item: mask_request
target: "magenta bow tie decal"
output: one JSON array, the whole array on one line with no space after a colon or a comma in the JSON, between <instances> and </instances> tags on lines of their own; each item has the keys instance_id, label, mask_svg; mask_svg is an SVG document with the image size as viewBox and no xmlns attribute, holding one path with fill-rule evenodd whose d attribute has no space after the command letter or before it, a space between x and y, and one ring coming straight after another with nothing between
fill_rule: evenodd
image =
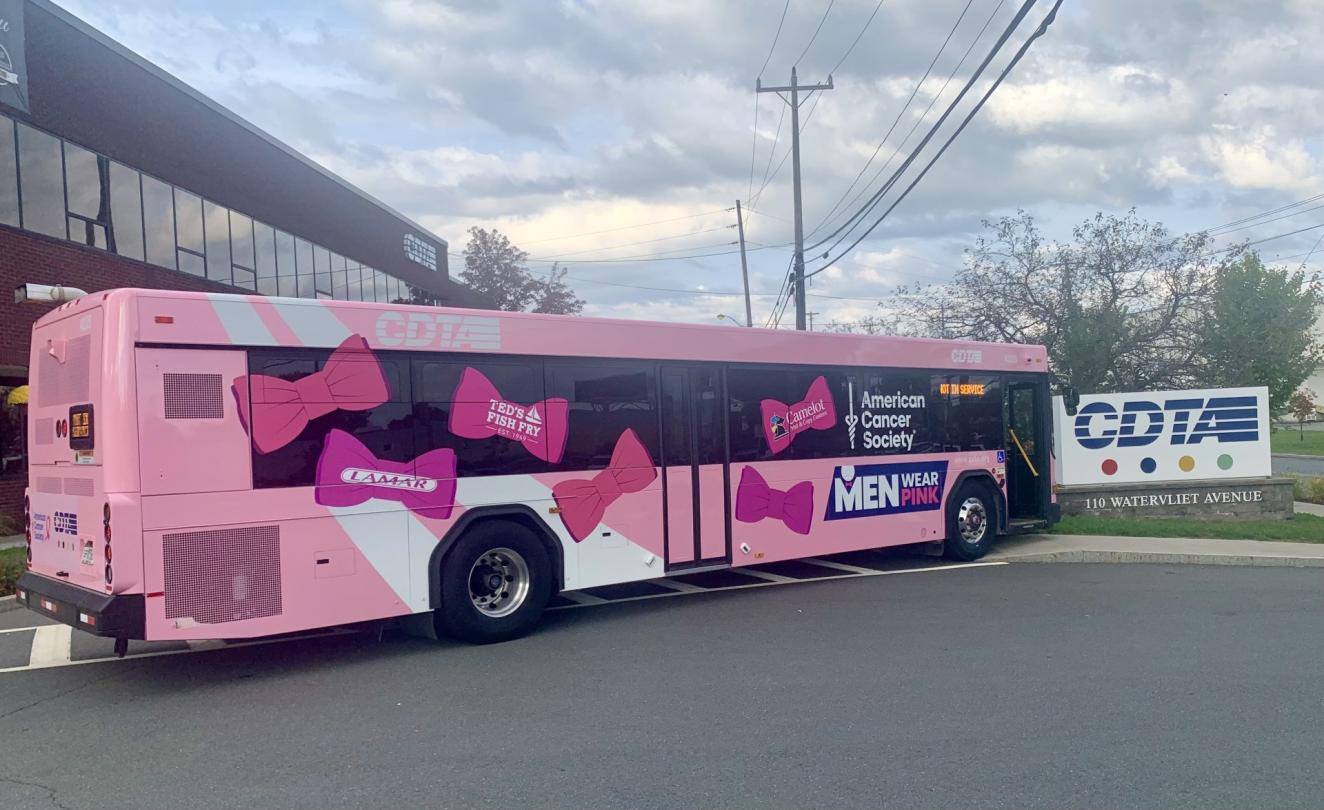
<instances>
[{"instance_id":1,"label":"magenta bow tie decal","mask_svg":"<svg viewBox=\"0 0 1324 810\"><path fill-rule=\"evenodd\" d=\"M466 367L454 393L449 419L449 432L465 438L480 439L498 436L521 443L532 455L555 464L560 461L566 443L568 423L568 402L563 398L550 398L531 405L521 405L504 399L490 381L479 371Z\"/></svg>"},{"instance_id":2,"label":"magenta bow tie decal","mask_svg":"<svg viewBox=\"0 0 1324 810\"><path fill-rule=\"evenodd\" d=\"M234 380L232 389L237 401L239 418L251 435L254 446L259 453L270 453L296 439L310 420L340 410L360 411L377 407L388 400L389 388L380 366L363 337L351 334L330 356L322 370L292 382L266 375L243 375Z\"/></svg>"},{"instance_id":3,"label":"magenta bow tie decal","mask_svg":"<svg viewBox=\"0 0 1324 810\"><path fill-rule=\"evenodd\" d=\"M795 436L805 430L826 430L836 425L836 413L830 389L824 377L819 375L811 384L803 400L791 405L767 398L761 402L761 412L765 434L771 452L775 454L789 447Z\"/></svg>"},{"instance_id":4,"label":"magenta bow tie decal","mask_svg":"<svg viewBox=\"0 0 1324 810\"><path fill-rule=\"evenodd\" d=\"M813 515L813 484L808 481L797 483L785 492L771 488L763 477L752 467L746 466L742 470L736 494L735 516L738 521L754 523L767 518L780 520L792 531L804 535L809 534Z\"/></svg>"},{"instance_id":5,"label":"magenta bow tie decal","mask_svg":"<svg viewBox=\"0 0 1324 810\"><path fill-rule=\"evenodd\" d=\"M588 537L603 519L606 509L623 494L641 491L656 479L657 473L650 455L635 432L627 428L617 440L608 468L596 474L592 479L564 481L553 485L552 492L565 526L575 541L579 542Z\"/></svg>"},{"instance_id":6,"label":"magenta bow tie decal","mask_svg":"<svg viewBox=\"0 0 1324 810\"><path fill-rule=\"evenodd\" d=\"M399 501L408 509L423 516L442 519L449 518L453 510L456 490L456 457L453 450L446 448L429 451L408 462L395 462L376 458L364 444L347 432L333 428L328 434L318 461L315 478L315 501L322 506L344 507L357 505L373 498Z\"/></svg>"}]
</instances>

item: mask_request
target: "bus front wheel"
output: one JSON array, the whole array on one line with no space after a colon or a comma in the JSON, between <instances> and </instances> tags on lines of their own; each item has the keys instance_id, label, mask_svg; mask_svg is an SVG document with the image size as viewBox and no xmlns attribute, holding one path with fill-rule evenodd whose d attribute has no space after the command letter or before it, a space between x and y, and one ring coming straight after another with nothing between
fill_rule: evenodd
<instances>
[{"instance_id":1,"label":"bus front wheel","mask_svg":"<svg viewBox=\"0 0 1324 810\"><path fill-rule=\"evenodd\" d=\"M996 534L997 514L990 491L987 487L971 483L963 486L949 502L947 520L947 534L944 546L945 554L950 558L963 561L972 561L984 556L991 547Z\"/></svg>"},{"instance_id":2,"label":"bus front wheel","mask_svg":"<svg viewBox=\"0 0 1324 810\"><path fill-rule=\"evenodd\" d=\"M504 521L486 521L475 526L464 534L443 561L441 575L441 605L434 613L435 629L441 634L473 643L501 642L525 635L536 625L551 594L552 567L543 544L530 530L518 524Z\"/></svg>"}]
</instances>

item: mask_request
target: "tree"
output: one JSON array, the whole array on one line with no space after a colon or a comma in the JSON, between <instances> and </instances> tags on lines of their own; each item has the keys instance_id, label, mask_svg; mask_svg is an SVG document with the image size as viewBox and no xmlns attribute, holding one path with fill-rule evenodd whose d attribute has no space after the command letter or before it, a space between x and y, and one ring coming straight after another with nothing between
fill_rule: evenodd
<instances>
[{"instance_id":1,"label":"tree","mask_svg":"<svg viewBox=\"0 0 1324 810\"><path fill-rule=\"evenodd\" d=\"M1288 400L1288 406L1291 413L1298 421L1301 441L1304 441L1304 424L1306 420L1316 414L1317 405L1314 392L1309 389L1302 388L1295 391Z\"/></svg>"},{"instance_id":2,"label":"tree","mask_svg":"<svg viewBox=\"0 0 1324 810\"><path fill-rule=\"evenodd\" d=\"M1281 413L1298 387L1324 360L1324 353L1313 331L1319 309L1324 303L1319 283L1302 270L1265 267L1256 253L1249 251L1227 260L1216 269L1213 295L1200 329L1201 382L1208 387L1268 386L1272 413Z\"/></svg>"},{"instance_id":3,"label":"tree","mask_svg":"<svg viewBox=\"0 0 1324 810\"><path fill-rule=\"evenodd\" d=\"M991 233L980 237L951 283L899 291L906 308L888 307L906 313L905 333L962 339L1044 344L1054 370L1085 392L1131 391L1177 387L1190 382L1199 368L1199 326L1213 287L1211 266L1205 254L1210 239L1205 233L1172 237L1163 225L1142 220L1132 211L1123 216L1099 214L1075 227L1070 243L1045 240L1032 217L1024 212L984 225Z\"/></svg>"},{"instance_id":4,"label":"tree","mask_svg":"<svg viewBox=\"0 0 1324 810\"><path fill-rule=\"evenodd\" d=\"M567 272L554 265L548 279L540 279L531 274L524 265L529 255L511 243L507 237L498 231L472 227L469 231L470 239L465 252L465 268L461 279L477 293L495 304L496 308L505 311L531 311L564 314L575 314L581 311L584 304L563 281Z\"/></svg>"}]
</instances>

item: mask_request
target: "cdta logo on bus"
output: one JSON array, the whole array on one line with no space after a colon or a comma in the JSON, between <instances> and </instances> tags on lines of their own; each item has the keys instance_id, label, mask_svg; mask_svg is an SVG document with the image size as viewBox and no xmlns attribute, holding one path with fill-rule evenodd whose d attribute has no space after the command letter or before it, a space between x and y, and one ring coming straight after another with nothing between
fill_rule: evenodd
<instances>
[{"instance_id":1,"label":"cdta logo on bus","mask_svg":"<svg viewBox=\"0 0 1324 810\"><path fill-rule=\"evenodd\" d=\"M1168 399L1161 404L1145 400L1130 400L1123 402L1120 414L1113 403L1103 401L1091 402L1081 407L1074 421L1076 441L1085 449L1102 449L1114 445L1121 448L1146 446L1157 441L1166 433L1170 445L1195 445L1210 437L1216 442L1254 442L1259 440L1259 415L1256 396L1229 396L1225 397Z\"/></svg>"}]
</instances>

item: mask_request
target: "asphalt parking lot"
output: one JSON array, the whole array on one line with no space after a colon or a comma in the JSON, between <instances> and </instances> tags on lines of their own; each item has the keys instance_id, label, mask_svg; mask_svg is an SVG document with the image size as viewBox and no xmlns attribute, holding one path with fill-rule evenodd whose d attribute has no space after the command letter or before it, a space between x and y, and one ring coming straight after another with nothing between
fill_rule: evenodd
<instances>
[{"instance_id":1,"label":"asphalt parking lot","mask_svg":"<svg viewBox=\"0 0 1324 810\"><path fill-rule=\"evenodd\" d=\"M471 647L366 631L280 643L0 672L0 805L7 808L182 807L806 807L1319 806L1324 777L1317 765L1324 727L1324 702L1320 698L1324 574L1312 570L1190 566L1011 564L952 569L927 565L911 573L765 585L569 608L550 613L540 633L505 645Z\"/></svg>"}]
</instances>

